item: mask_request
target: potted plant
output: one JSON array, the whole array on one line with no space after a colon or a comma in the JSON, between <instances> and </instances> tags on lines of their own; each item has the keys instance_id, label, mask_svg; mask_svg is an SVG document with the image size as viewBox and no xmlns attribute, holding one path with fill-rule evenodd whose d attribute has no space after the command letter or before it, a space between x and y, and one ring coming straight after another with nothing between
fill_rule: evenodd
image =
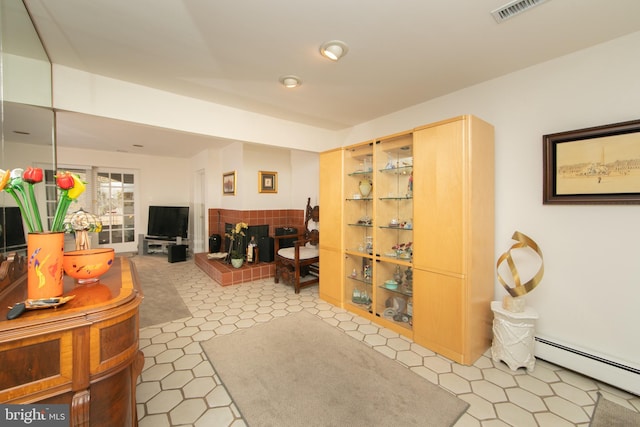
<instances>
[{"instance_id":1,"label":"potted plant","mask_svg":"<svg viewBox=\"0 0 640 427\"><path fill-rule=\"evenodd\" d=\"M229 233L226 233L226 235L229 239L229 256L232 265L236 268L240 268L242 265L244 260L245 252L244 248L242 247L243 239L242 237L246 235L244 230L248 229L248 225L243 222L239 222L233 227Z\"/></svg>"}]
</instances>

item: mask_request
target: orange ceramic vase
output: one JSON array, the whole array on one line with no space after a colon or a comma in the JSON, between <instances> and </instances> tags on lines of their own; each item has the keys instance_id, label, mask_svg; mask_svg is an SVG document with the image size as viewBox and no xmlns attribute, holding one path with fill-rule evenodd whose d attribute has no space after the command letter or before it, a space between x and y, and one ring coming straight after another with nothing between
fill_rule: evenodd
<instances>
[{"instance_id":1,"label":"orange ceramic vase","mask_svg":"<svg viewBox=\"0 0 640 427\"><path fill-rule=\"evenodd\" d=\"M29 233L27 240L27 258L28 267L27 286L29 299L36 299L56 297L63 294L63 266L64 244L64 232L42 232L40 233Z\"/></svg>"}]
</instances>

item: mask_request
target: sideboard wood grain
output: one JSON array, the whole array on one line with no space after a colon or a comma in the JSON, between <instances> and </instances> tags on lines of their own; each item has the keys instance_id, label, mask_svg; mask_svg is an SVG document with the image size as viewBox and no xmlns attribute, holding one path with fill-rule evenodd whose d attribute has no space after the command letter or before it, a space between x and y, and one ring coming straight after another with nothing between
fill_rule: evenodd
<instances>
[{"instance_id":1,"label":"sideboard wood grain","mask_svg":"<svg viewBox=\"0 0 640 427\"><path fill-rule=\"evenodd\" d=\"M111 269L95 284L77 285L71 277L64 277L64 295L75 295L74 299L57 308L30 310L15 320L5 320L10 306L27 298L26 274L0 292L0 395L0 402L13 404L28 403L69 404L72 426L137 426L135 391L136 383L144 364L144 355L139 349L139 308L143 295L134 264L127 258L118 256Z\"/></svg>"}]
</instances>

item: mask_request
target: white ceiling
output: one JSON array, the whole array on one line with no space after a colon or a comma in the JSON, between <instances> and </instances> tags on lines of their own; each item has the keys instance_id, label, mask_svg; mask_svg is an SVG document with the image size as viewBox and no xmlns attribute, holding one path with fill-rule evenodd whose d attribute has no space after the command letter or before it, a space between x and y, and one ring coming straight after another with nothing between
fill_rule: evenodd
<instances>
[{"instance_id":1,"label":"white ceiling","mask_svg":"<svg viewBox=\"0 0 640 427\"><path fill-rule=\"evenodd\" d=\"M324 0L320 1L282 0L134 0L25 0L52 62L93 73L296 122L334 130L350 127L427 100L640 30L640 0L549 0L498 25L489 13L509 0ZM132 142L160 139L158 129L67 113L59 115L59 142L60 146L114 145L114 149L133 151ZM335 64L319 55L319 45L329 40L340 39L349 45L349 53ZM175 144L175 135L168 133L164 143L152 147L165 155L186 156L185 144ZM302 77L303 83L298 89L285 89L277 80L288 73ZM208 144L212 139L195 135L180 135L195 138L194 151ZM112 141L100 141L105 134ZM156 132L149 140L145 133Z\"/></svg>"}]
</instances>

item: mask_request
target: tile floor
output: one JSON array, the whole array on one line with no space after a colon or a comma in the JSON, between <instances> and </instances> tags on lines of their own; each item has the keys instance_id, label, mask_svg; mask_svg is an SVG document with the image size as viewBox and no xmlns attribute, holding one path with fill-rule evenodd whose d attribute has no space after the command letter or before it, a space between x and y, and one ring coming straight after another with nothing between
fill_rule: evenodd
<instances>
[{"instance_id":1,"label":"tile floor","mask_svg":"<svg viewBox=\"0 0 640 427\"><path fill-rule=\"evenodd\" d=\"M145 355L145 365L137 386L137 404L140 427L188 426L203 427L247 426L238 409L203 352L200 343L220 334L227 334L303 310L313 313L347 334L389 357L431 382L439 385L471 404L466 414L456 423L455 427L542 426L588 426L598 390L607 398L640 412L639 397L543 361L538 361L533 374L527 374L524 368L512 373L503 363L492 363L489 351L470 368L451 362L399 335L318 299L317 287L305 288L297 296L290 287L266 279L225 287L220 286L195 266L193 260L171 264L158 257L158 269L165 270L167 280L173 281L191 313L191 317L145 328L140 332L140 346Z\"/></svg>"}]
</instances>

